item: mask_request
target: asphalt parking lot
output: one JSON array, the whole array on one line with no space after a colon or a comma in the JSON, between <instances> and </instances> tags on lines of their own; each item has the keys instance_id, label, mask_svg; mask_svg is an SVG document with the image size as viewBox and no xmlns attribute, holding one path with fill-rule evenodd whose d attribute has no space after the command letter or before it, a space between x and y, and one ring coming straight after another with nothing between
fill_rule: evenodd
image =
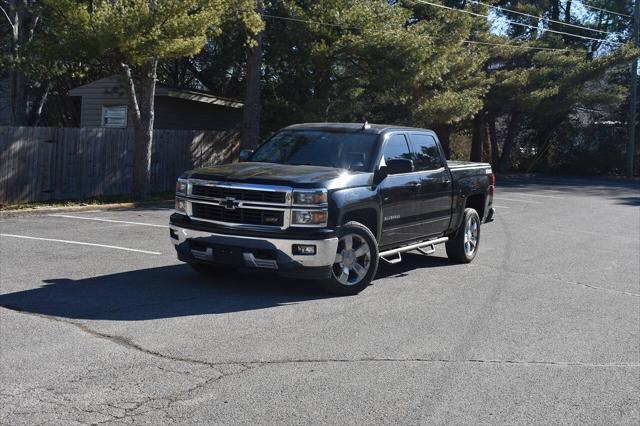
<instances>
[{"instance_id":1,"label":"asphalt parking lot","mask_svg":"<svg viewBox=\"0 0 640 426\"><path fill-rule=\"evenodd\" d=\"M402 264L381 268L374 284L356 297L327 297L310 283L245 272L215 279L203 278L176 260L166 226L170 210L151 209L65 213L0 219L0 424L122 423L320 423L343 424L386 423L548 423L637 424L640 420L640 194L637 183L570 179L515 179L498 186L496 221L483 227L479 254L471 265L450 265L441 246L432 257L409 253Z\"/></svg>"}]
</instances>

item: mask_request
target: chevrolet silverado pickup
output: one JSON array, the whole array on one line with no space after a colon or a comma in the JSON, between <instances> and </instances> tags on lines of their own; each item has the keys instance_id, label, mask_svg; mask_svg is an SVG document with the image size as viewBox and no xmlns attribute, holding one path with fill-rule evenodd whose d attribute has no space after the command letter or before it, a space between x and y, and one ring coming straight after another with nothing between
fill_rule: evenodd
<instances>
[{"instance_id":1,"label":"chevrolet silverado pickup","mask_svg":"<svg viewBox=\"0 0 640 426\"><path fill-rule=\"evenodd\" d=\"M321 123L293 125L280 130L254 151L241 151L240 162L185 172L177 181L175 210L170 219L170 235L179 259L203 274L216 274L243 267L272 270L286 276L321 280L328 291L344 295L356 294L364 289L374 278L380 261L391 264L400 262L404 252L417 251L426 255L433 253L436 245L445 244L447 256L453 262L470 263L478 252L481 224L492 221L495 210L492 206L495 180L489 164L447 161L434 131L416 128L368 124Z\"/></svg>"}]
</instances>

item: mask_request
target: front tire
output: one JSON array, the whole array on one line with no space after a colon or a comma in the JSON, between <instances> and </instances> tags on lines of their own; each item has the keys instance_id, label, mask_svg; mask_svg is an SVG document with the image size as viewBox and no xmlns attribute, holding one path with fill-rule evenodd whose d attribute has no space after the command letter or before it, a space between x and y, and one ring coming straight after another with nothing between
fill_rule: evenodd
<instances>
[{"instance_id":1,"label":"front tire","mask_svg":"<svg viewBox=\"0 0 640 426\"><path fill-rule=\"evenodd\" d=\"M331 277L324 282L324 287L328 292L339 295L353 295L357 294L366 288L375 276L378 265L378 248L376 239L370 230L359 222L351 221L341 227L338 235L339 239L335 261L332 267Z\"/></svg>"},{"instance_id":2,"label":"front tire","mask_svg":"<svg viewBox=\"0 0 640 426\"><path fill-rule=\"evenodd\" d=\"M463 219L455 234L450 237L445 246L448 257L451 261L459 263L469 263L474 259L477 253L480 240L480 219L478 214L474 208L465 208L463 215Z\"/></svg>"}]
</instances>

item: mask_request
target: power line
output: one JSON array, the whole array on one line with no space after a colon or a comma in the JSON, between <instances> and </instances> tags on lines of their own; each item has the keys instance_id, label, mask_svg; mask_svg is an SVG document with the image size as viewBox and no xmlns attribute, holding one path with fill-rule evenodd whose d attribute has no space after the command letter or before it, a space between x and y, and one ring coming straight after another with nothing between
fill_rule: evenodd
<instances>
[{"instance_id":1,"label":"power line","mask_svg":"<svg viewBox=\"0 0 640 426\"><path fill-rule=\"evenodd\" d=\"M331 27L359 31L363 31L361 27L347 26L339 24L312 20L306 20L298 18L273 15L263 13L261 16L268 19L272 19L319 25L329 26ZM516 45L505 43L495 43L472 40L468 40L464 39L462 43L468 44L487 45L485 46L504 47L517 48L533 50L550 51L560 51L565 52L569 51L568 49L554 48L532 46ZM437 39L435 37L423 34L426 37L432 39ZM384 30L377 30L377 32L381 32Z\"/></svg>"},{"instance_id":2,"label":"power line","mask_svg":"<svg viewBox=\"0 0 640 426\"><path fill-rule=\"evenodd\" d=\"M551 51L557 51L568 52L569 50L565 48L552 48L532 46L519 45L515 45L504 43L496 43L486 42L471 40L463 40L463 43L470 44L474 44L491 46L500 47L506 47L526 49L532 50Z\"/></svg>"},{"instance_id":3,"label":"power line","mask_svg":"<svg viewBox=\"0 0 640 426\"><path fill-rule=\"evenodd\" d=\"M630 15L605 9L598 7L590 5L582 0L580 2L580 4L586 8L592 9L609 13L625 17L630 17L633 15Z\"/></svg>"},{"instance_id":4,"label":"power line","mask_svg":"<svg viewBox=\"0 0 640 426\"><path fill-rule=\"evenodd\" d=\"M609 35L613 33L607 31L590 28L566 22L556 20L549 18L541 17L526 13L506 8L485 3L475 0L470 0L471 3L479 4L491 8L532 18L539 20L542 20L557 24L571 27L579 29L591 31L605 34Z\"/></svg>"},{"instance_id":5,"label":"power line","mask_svg":"<svg viewBox=\"0 0 640 426\"><path fill-rule=\"evenodd\" d=\"M450 7L443 5L422 0L414 0L420 3L427 4L436 7L453 11L465 13L475 16L487 18L487 19L492 18L488 15L482 14L471 11L465 9L461 9ZM605 39L591 37L579 35L571 33L549 29L544 30L553 33L575 37L588 40L611 43L616 44L624 44L622 43L613 41L609 41ZM511 24L538 30L539 29L535 26L505 19L505 21Z\"/></svg>"}]
</instances>

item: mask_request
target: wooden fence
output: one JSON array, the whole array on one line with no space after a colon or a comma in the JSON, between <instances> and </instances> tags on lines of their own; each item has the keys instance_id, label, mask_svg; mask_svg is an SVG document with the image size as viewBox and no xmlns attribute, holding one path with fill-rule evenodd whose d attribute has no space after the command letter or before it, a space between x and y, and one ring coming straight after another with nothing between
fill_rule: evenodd
<instances>
[{"instance_id":1,"label":"wooden fence","mask_svg":"<svg viewBox=\"0 0 640 426\"><path fill-rule=\"evenodd\" d=\"M0 204L87 198L106 195L127 194L131 191L133 135L132 129L82 128L14 127L0 127ZM152 153L151 192L172 191L175 187L175 180L184 170L228 162L237 156L239 148L238 131L165 130L156 129L154 133Z\"/></svg>"}]
</instances>

